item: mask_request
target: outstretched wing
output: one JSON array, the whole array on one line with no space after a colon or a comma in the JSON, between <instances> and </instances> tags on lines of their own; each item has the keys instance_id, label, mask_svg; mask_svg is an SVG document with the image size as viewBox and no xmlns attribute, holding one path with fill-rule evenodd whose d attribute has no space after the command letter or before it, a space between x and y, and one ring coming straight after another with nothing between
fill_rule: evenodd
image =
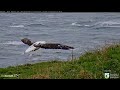
<instances>
[{"instance_id":1,"label":"outstretched wing","mask_svg":"<svg viewBox=\"0 0 120 90\"><path fill-rule=\"evenodd\" d=\"M31 45L25 52L25 53L29 53L29 52L38 50L40 47L36 47L33 45Z\"/></svg>"},{"instance_id":2,"label":"outstretched wing","mask_svg":"<svg viewBox=\"0 0 120 90\"><path fill-rule=\"evenodd\" d=\"M65 49L63 50L75 49L73 47L69 46L56 43L48 43L44 44L40 44L36 45L33 46L38 47L46 49Z\"/></svg>"}]
</instances>

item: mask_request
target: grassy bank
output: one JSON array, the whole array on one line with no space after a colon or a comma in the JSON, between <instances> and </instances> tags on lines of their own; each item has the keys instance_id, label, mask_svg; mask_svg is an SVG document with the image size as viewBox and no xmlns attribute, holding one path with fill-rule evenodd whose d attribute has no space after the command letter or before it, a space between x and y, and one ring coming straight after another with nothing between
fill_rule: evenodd
<instances>
[{"instance_id":1,"label":"grassy bank","mask_svg":"<svg viewBox=\"0 0 120 90\"><path fill-rule=\"evenodd\" d=\"M60 61L42 62L43 63L30 64L22 65L14 67L0 68L0 78L3 79L7 78L30 79L104 79L104 70L111 70L111 73L120 75L120 45L118 44L119 45L115 44L117 45L112 45L106 46L104 47L99 50L91 51L87 52L78 58L71 61L64 61L66 62ZM19 76L18 77L14 76L16 77L6 76L5 78L5 75L12 75L14 74L19 74Z\"/></svg>"}]
</instances>

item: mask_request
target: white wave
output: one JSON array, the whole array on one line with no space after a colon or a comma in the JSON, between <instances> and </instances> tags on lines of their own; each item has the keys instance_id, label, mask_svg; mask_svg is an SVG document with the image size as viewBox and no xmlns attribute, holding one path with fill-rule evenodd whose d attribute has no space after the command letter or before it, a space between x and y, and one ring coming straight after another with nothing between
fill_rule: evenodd
<instances>
[{"instance_id":1,"label":"white wave","mask_svg":"<svg viewBox=\"0 0 120 90\"><path fill-rule=\"evenodd\" d=\"M79 24L78 24L75 22L70 25L77 26L83 26Z\"/></svg>"},{"instance_id":2,"label":"white wave","mask_svg":"<svg viewBox=\"0 0 120 90\"><path fill-rule=\"evenodd\" d=\"M12 25L14 26L9 26L12 27L24 27L24 25Z\"/></svg>"},{"instance_id":3,"label":"white wave","mask_svg":"<svg viewBox=\"0 0 120 90\"><path fill-rule=\"evenodd\" d=\"M24 43L17 41L9 41L1 44L13 45L22 45Z\"/></svg>"},{"instance_id":4,"label":"white wave","mask_svg":"<svg viewBox=\"0 0 120 90\"><path fill-rule=\"evenodd\" d=\"M92 25L84 24L83 25L76 22L75 22L70 25L82 27L88 27Z\"/></svg>"},{"instance_id":5,"label":"white wave","mask_svg":"<svg viewBox=\"0 0 120 90\"><path fill-rule=\"evenodd\" d=\"M120 27L120 26L103 26L106 27Z\"/></svg>"},{"instance_id":6,"label":"white wave","mask_svg":"<svg viewBox=\"0 0 120 90\"><path fill-rule=\"evenodd\" d=\"M120 24L120 22L114 21L105 21L107 22L102 22L102 24L112 25L115 24Z\"/></svg>"},{"instance_id":7,"label":"white wave","mask_svg":"<svg viewBox=\"0 0 120 90\"><path fill-rule=\"evenodd\" d=\"M87 27L92 26L90 25L83 25Z\"/></svg>"},{"instance_id":8,"label":"white wave","mask_svg":"<svg viewBox=\"0 0 120 90\"><path fill-rule=\"evenodd\" d=\"M120 21L114 21L110 20L112 21L105 21L99 22L92 24L94 23L87 23L89 24L85 23L80 23L74 22L70 25L81 27L95 27L99 28L104 27L114 27L112 28L117 27L119 28L120 26Z\"/></svg>"},{"instance_id":9,"label":"white wave","mask_svg":"<svg viewBox=\"0 0 120 90\"><path fill-rule=\"evenodd\" d=\"M76 25L76 23L72 23L71 25Z\"/></svg>"},{"instance_id":10,"label":"white wave","mask_svg":"<svg viewBox=\"0 0 120 90\"><path fill-rule=\"evenodd\" d=\"M104 27L120 27L120 22L116 21L105 21L103 22L99 22L95 23L95 26Z\"/></svg>"}]
</instances>

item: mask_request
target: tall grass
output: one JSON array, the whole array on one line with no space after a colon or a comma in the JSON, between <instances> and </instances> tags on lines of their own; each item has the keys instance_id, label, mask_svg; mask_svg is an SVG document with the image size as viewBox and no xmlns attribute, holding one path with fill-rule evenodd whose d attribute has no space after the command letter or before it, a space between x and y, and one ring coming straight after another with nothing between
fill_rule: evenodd
<instances>
[{"instance_id":1,"label":"tall grass","mask_svg":"<svg viewBox=\"0 0 120 90\"><path fill-rule=\"evenodd\" d=\"M0 77L2 79L7 79L5 78L14 79L104 79L104 72L105 70L109 70L112 72L110 73L115 73L119 75L120 75L120 44L115 44L111 45L107 45L99 49L93 51L89 51L84 54L78 58L72 60L66 61L52 61L39 63L33 64L28 64L16 66L15 67L11 66L6 68L0 68L0 75L6 75L19 74L19 76L17 77Z\"/></svg>"}]
</instances>

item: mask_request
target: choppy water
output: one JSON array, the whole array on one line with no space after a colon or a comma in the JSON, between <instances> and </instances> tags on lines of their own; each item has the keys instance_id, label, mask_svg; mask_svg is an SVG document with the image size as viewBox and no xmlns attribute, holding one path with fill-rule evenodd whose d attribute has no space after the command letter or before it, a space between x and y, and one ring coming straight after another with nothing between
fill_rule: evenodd
<instances>
[{"instance_id":1,"label":"choppy water","mask_svg":"<svg viewBox=\"0 0 120 90\"><path fill-rule=\"evenodd\" d=\"M29 38L34 41L42 41L58 43L69 45L75 47L74 53L74 57L78 57L81 53L83 53L87 50L91 50L96 48L94 47L98 47L104 45L105 41L109 42L114 41L118 41L120 38L120 13L69 13L39 13L41 12L33 13L2 13L1 11L0 16L0 67L7 67L7 66L23 64L28 63L32 63L51 60L56 60L54 59L63 60L67 60L71 58L71 51L57 50L43 50L43 49L36 52L31 55L27 54L23 54L24 52L28 47L27 45L23 44L20 40L25 37Z\"/></svg>"}]
</instances>

